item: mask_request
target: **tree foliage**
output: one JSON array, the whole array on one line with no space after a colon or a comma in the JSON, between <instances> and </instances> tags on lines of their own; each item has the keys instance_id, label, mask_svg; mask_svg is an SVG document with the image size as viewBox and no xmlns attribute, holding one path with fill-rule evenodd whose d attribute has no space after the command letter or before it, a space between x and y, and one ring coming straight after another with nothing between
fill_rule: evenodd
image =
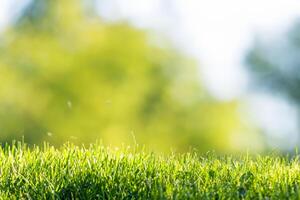
<instances>
[{"instance_id":1,"label":"tree foliage","mask_svg":"<svg viewBox=\"0 0 300 200\"><path fill-rule=\"evenodd\" d=\"M291 101L299 107L300 107L300 89L299 91L300 83L300 20L288 31L285 36L274 41L257 41L249 52L246 59L249 68L252 74L257 85L261 88L266 89L276 94L285 96L289 100Z\"/></svg>"},{"instance_id":2,"label":"tree foliage","mask_svg":"<svg viewBox=\"0 0 300 200\"><path fill-rule=\"evenodd\" d=\"M86 143L100 139L105 143L114 144L129 144L135 142L148 145L152 148L161 150L175 147L181 151L192 146L204 150L213 147L217 149L230 149L229 135L241 129L235 102L221 103L212 99L200 84L196 67L194 61L176 50L169 45L163 47L153 44L145 31L134 28L127 23L106 23L84 7L82 1L54 0L36 0L31 3L12 27L6 31L2 37L0 51L0 135L1 141L7 141L24 136L27 142L36 143L46 140L54 144L61 144L68 140L79 143Z\"/></svg>"}]
</instances>

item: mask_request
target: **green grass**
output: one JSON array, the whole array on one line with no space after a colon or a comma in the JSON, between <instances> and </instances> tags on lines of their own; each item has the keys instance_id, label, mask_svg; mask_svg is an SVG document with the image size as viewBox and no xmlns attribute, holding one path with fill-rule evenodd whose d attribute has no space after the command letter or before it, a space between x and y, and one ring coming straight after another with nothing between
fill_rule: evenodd
<instances>
[{"instance_id":1,"label":"green grass","mask_svg":"<svg viewBox=\"0 0 300 200\"><path fill-rule=\"evenodd\" d=\"M259 156L255 157L243 156L236 158L225 156L219 157L209 153L201 157L195 153L189 153L182 155L175 155L163 156L136 149L125 148L118 150L105 147L101 145L91 145L89 148L67 145L59 149L49 146L29 148L20 143L10 146L6 146L0 149L0 193L1 199L244 199L299 199L300 169L299 161L296 155L292 160L286 157L266 156Z\"/></svg>"}]
</instances>

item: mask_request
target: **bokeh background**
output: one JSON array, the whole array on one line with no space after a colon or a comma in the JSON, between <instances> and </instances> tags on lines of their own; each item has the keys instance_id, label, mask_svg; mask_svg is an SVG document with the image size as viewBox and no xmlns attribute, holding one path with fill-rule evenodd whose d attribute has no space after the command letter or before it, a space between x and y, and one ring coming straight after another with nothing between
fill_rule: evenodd
<instances>
[{"instance_id":1,"label":"bokeh background","mask_svg":"<svg viewBox=\"0 0 300 200\"><path fill-rule=\"evenodd\" d=\"M144 145L154 151L164 152L172 150L183 152L194 148L202 152L214 150L219 153L236 152L264 152L275 149L285 152L292 152L300 145L299 128L300 88L300 9L300 3L295 0L263 1L246 1L230 0L225 2L194 0L186 1L170 0L0 0L0 139L2 143L22 139L31 144L40 144L46 141L58 146L68 141L78 144L88 144L98 140L108 145L118 146L125 145Z\"/></svg>"}]
</instances>

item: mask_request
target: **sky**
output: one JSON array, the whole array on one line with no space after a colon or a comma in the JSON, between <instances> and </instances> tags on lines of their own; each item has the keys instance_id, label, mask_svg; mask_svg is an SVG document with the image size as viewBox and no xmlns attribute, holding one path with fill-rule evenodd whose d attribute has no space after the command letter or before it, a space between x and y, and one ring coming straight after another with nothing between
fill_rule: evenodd
<instances>
[{"instance_id":1,"label":"sky","mask_svg":"<svg viewBox=\"0 0 300 200\"><path fill-rule=\"evenodd\" d=\"M0 0L0 31L2 31L12 20L14 16L18 15L20 11L30 0Z\"/></svg>"},{"instance_id":2,"label":"sky","mask_svg":"<svg viewBox=\"0 0 300 200\"><path fill-rule=\"evenodd\" d=\"M4 26L8 24L9 18L9 13L8 9L9 5L9 1L7 0L3 0L5 1L1 2L0 7L0 29L2 30Z\"/></svg>"},{"instance_id":3,"label":"sky","mask_svg":"<svg viewBox=\"0 0 300 200\"><path fill-rule=\"evenodd\" d=\"M177 46L193 56L197 59L202 76L201 77L214 96L222 100L229 100L243 96L247 91L248 78L243 61L245 54L256 36L266 38L272 38L284 33L297 17L300 17L300 0L294 0L205 0L98 0L98 4L97 8L101 16L109 20L127 19L137 27L153 29L166 35L174 41ZM294 110L281 100L271 98L265 95L257 95L248 98L252 101L250 107L259 112L252 112L253 118L259 118L258 122L280 138L286 137L286 135L280 135L281 132L289 133L290 142L297 139L295 135L297 128L294 121L289 116L296 116ZM18 11L28 0L0 0L0 30L4 29L12 18ZM282 120L283 115L287 120Z\"/></svg>"}]
</instances>

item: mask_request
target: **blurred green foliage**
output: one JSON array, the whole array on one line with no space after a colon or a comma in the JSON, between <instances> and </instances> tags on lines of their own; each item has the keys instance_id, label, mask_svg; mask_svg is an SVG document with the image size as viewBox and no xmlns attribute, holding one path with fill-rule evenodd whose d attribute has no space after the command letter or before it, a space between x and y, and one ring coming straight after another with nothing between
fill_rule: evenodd
<instances>
[{"instance_id":1,"label":"blurred green foliage","mask_svg":"<svg viewBox=\"0 0 300 200\"><path fill-rule=\"evenodd\" d=\"M118 23L110 24L99 19L91 10L87 10L82 1L56 0L35 0L29 5L15 24L2 35L0 46L0 141L9 141L24 136L27 143L39 143L45 140L57 145L69 140L76 143L88 143L100 139L105 143L114 145L139 143L144 144L155 150L166 150L172 147L182 151L194 146L200 150L207 150L211 148L218 150L229 150L234 148L231 141L232 135L241 132L243 127L236 112L237 102L224 103L213 100L201 86L194 61L176 50L169 45L155 45L151 43L146 32L135 28L125 23Z\"/></svg>"},{"instance_id":2,"label":"blurred green foliage","mask_svg":"<svg viewBox=\"0 0 300 200\"><path fill-rule=\"evenodd\" d=\"M249 51L246 60L248 68L251 73L255 83L259 88L267 90L273 94L282 95L293 103L300 109L300 89L299 91L300 83L300 21L297 21L290 29L286 34L274 40L257 40Z\"/></svg>"}]
</instances>

